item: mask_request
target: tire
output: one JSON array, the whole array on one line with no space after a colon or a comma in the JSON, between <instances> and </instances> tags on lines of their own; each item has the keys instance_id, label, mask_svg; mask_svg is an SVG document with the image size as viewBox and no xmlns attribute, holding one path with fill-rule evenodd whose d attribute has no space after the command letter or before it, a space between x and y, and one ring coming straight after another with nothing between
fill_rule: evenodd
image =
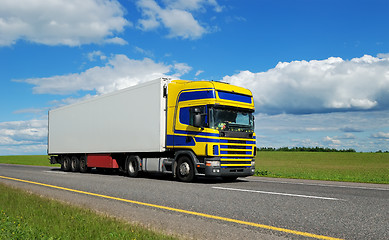
<instances>
[{"instance_id":1,"label":"tire","mask_svg":"<svg viewBox=\"0 0 389 240\"><path fill-rule=\"evenodd\" d=\"M72 156L71 161L71 171L74 172L79 172L80 168L80 162L77 156Z\"/></svg>"},{"instance_id":2,"label":"tire","mask_svg":"<svg viewBox=\"0 0 389 240\"><path fill-rule=\"evenodd\" d=\"M87 166L87 160L86 156L81 156L79 159L80 172L83 173L84 173L88 172L89 168Z\"/></svg>"},{"instance_id":3,"label":"tire","mask_svg":"<svg viewBox=\"0 0 389 240\"><path fill-rule=\"evenodd\" d=\"M191 182L193 181L195 176L194 167L192 162L190 158L186 156L183 156L178 159L178 160L176 172L176 175L179 181L186 182Z\"/></svg>"},{"instance_id":4,"label":"tire","mask_svg":"<svg viewBox=\"0 0 389 240\"><path fill-rule=\"evenodd\" d=\"M126 160L126 172L129 177L138 177L139 175L139 160L140 160L138 156L129 156Z\"/></svg>"},{"instance_id":5,"label":"tire","mask_svg":"<svg viewBox=\"0 0 389 240\"><path fill-rule=\"evenodd\" d=\"M61 168L62 170L67 172L71 170L71 161L69 157L68 156L64 156L66 157L63 157L63 162L62 160Z\"/></svg>"}]
</instances>

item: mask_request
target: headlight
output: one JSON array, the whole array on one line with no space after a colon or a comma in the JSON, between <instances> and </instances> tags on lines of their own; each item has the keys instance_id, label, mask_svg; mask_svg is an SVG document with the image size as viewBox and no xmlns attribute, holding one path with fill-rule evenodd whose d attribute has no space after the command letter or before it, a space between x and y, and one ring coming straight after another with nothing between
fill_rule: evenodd
<instances>
[{"instance_id":1,"label":"headlight","mask_svg":"<svg viewBox=\"0 0 389 240\"><path fill-rule=\"evenodd\" d=\"M220 167L220 161L206 161L206 166L216 167Z\"/></svg>"},{"instance_id":2,"label":"headlight","mask_svg":"<svg viewBox=\"0 0 389 240\"><path fill-rule=\"evenodd\" d=\"M255 167L255 161L251 161L251 167Z\"/></svg>"}]
</instances>

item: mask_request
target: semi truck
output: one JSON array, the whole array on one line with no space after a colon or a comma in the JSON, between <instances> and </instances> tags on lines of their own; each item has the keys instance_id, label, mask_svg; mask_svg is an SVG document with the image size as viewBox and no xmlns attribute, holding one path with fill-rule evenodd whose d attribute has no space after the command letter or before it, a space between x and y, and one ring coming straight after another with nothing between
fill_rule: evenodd
<instances>
[{"instance_id":1,"label":"semi truck","mask_svg":"<svg viewBox=\"0 0 389 240\"><path fill-rule=\"evenodd\" d=\"M220 177L230 180L253 175L255 171L256 137L254 130L254 101L250 90L225 83L212 81L199 81L173 80L169 78L161 78L114 92L98 96L73 104L50 110L48 114L48 153L51 164L60 164L63 171L86 172L93 168L104 169L116 169L132 177L137 177L141 173L162 173L171 174L180 181L189 182L199 176L210 177Z\"/></svg>"}]
</instances>

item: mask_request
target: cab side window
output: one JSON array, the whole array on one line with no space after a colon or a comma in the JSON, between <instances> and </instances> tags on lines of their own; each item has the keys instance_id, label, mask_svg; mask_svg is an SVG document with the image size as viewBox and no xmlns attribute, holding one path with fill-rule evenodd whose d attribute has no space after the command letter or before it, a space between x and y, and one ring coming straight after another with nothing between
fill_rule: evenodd
<instances>
[{"instance_id":1,"label":"cab side window","mask_svg":"<svg viewBox=\"0 0 389 240\"><path fill-rule=\"evenodd\" d=\"M183 124L190 125L190 107L183 107L185 108L181 108L180 111L179 118L179 122Z\"/></svg>"},{"instance_id":2,"label":"cab side window","mask_svg":"<svg viewBox=\"0 0 389 240\"><path fill-rule=\"evenodd\" d=\"M193 106L191 107L185 107L180 109L179 118L180 123L188 125L194 126L194 116L199 114L202 115L201 124L201 126L206 126L208 121L207 120L207 111L206 106Z\"/></svg>"}]
</instances>

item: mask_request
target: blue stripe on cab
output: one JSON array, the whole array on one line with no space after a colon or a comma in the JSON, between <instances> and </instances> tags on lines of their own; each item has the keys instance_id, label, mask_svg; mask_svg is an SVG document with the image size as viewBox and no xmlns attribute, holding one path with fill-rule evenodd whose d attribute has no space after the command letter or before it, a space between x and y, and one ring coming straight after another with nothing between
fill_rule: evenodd
<instances>
[{"instance_id":1,"label":"blue stripe on cab","mask_svg":"<svg viewBox=\"0 0 389 240\"><path fill-rule=\"evenodd\" d=\"M184 134L195 135L210 136L219 137L219 134L215 133L200 132L192 131L179 130L175 130L173 131L177 134Z\"/></svg>"},{"instance_id":2,"label":"blue stripe on cab","mask_svg":"<svg viewBox=\"0 0 389 240\"><path fill-rule=\"evenodd\" d=\"M218 143L219 141L219 139L204 138L202 137L195 137L197 143L198 142L211 142Z\"/></svg>"},{"instance_id":3,"label":"blue stripe on cab","mask_svg":"<svg viewBox=\"0 0 389 240\"><path fill-rule=\"evenodd\" d=\"M255 142L255 140L253 140L247 139L246 141L242 140L229 140L221 139L220 142L223 143L230 143L245 144L254 144Z\"/></svg>"},{"instance_id":4,"label":"blue stripe on cab","mask_svg":"<svg viewBox=\"0 0 389 240\"><path fill-rule=\"evenodd\" d=\"M195 143L193 137L182 136L172 135L167 135L167 146L195 146Z\"/></svg>"},{"instance_id":5,"label":"blue stripe on cab","mask_svg":"<svg viewBox=\"0 0 389 240\"><path fill-rule=\"evenodd\" d=\"M252 154L251 150L250 152L245 151L247 152L241 151L243 152L239 152L239 154L243 155L247 155ZM226 155L230 154L234 154L229 152L229 151L220 151L220 154L228 154Z\"/></svg>"},{"instance_id":6,"label":"blue stripe on cab","mask_svg":"<svg viewBox=\"0 0 389 240\"><path fill-rule=\"evenodd\" d=\"M184 101L194 100L203 99L216 98L214 90L204 90L206 91L201 91L185 92L181 93L179 97L179 102Z\"/></svg>"},{"instance_id":7,"label":"blue stripe on cab","mask_svg":"<svg viewBox=\"0 0 389 240\"><path fill-rule=\"evenodd\" d=\"M228 92L218 91L218 95L220 99L235 101L240 102L247 103L251 104L252 102L252 97L250 96L239 94Z\"/></svg>"},{"instance_id":8,"label":"blue stripe on cab","mask_svg":"<svg viewBox=\"0 0 389 240\"><path fill-rule=\"evenodd\" d=\"M237 147L233 145L232 146L226 145L221 145L220 148L225 149L230 149L228 148L235 149L239 149L237 150L242 149L250 149L251 151L252 147L253 146L244 146L240 147L240 146Z\"/></svg>"}]
</instances>

